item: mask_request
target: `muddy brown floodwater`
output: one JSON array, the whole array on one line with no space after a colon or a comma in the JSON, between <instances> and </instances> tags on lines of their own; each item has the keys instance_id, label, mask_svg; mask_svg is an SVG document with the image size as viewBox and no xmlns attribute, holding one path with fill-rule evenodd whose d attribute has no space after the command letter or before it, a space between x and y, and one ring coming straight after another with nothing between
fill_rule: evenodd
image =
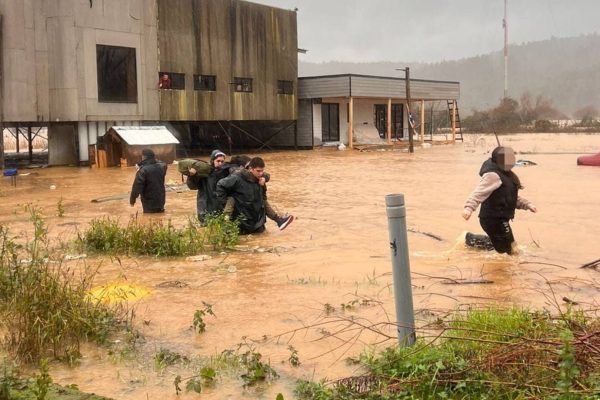
<instances>
[{"instance_id":1,"label":"muddy brown floodwater","mask_svg":"<svg viewBox=\"0 0 600 400\"><path fill-rule=\"evenodd\" d=\"M478 169L496 142L492 136L470 135L464 143L418 148L412 155L400 150L364 152L330 149L262 154L272 178L269 187L269 199L281 210L294 214L298 218L282 233L269 220L267 233L242 239L241 244L271 250L263 252L229 252L198 263L179 258L87 258L87 264L101 264L96 284L124 281L152 289L152 294L135 303L135 324L147 340L136 355L121 360L107 354L107 349L85 346L81 363L73 369L54 363L50 373L57 383L76 383L81 390L119 399L175 399L173 377L192 375L181 366L156 371L152 354L164 348L192 357L211 357L246 340L282 375L271 386L245 390L234 373L223 377L214 388L204 389L202 399L274 398L278 392L291 399L296 379L339 378L356 372L343 361L347 356L355 356L377 339L371 336L348 337L349 344L326 335L337 328L333 323L282 336L278 343L272 337L325 320L325 303L337 308L329 318L340 316L362 318L376 323L394 319L391 265L384 195L401 192L406 196L414 302L419 323L460 306L495 302L556 310L556 303L564 305L563 296L588 308L595 308L600 272L579 268L581 264L600 258L598 215L600 208L600 167L577 167L576 155L600 151L600 135L542 134L502 136L503 144L515 147L517 158L531 160L538 165L515 168L525 187L522 196L535 202L538 214L518 210L513 226L521 254L513 257L466 249L459 238L466 231L481 232L476 217L467 222L460 218L463 202L478 181ZM141 208L139 203L132 209L126 200L92 203L94 198L128 193L135 169L50 168L22 170L16 189L2 181L1 222L9 225L12 233L31 232L27 215L19 205L30 201L44 209L51 236L64 239L74 236L77 229L83 230L92 218L104 215L119 216L124 223ZM195 211L195 192L167 193L167 214L158 217L182 225ZM212 303L216 318L206 317L207 332L197 335L190 328L195 310L203 308L202 302ZM491 284L446 285L441 278L490 279ZM295 346L302 364L296 368L290 367L288 344ZM357 305L341 314L340 305L364 299L374 300L368 305ZM186 283L187 287L160 288L159 283L176 280ZM61 196L66 212L62 219L54 215ZM169 168L168 181L181 182L175 166ZM441 242L422 233L431 233L442 238ZM179 398L195 398L197 394L182 394ZM75 269L82 261L70 261Z\"/></svg>"}]
</instances>

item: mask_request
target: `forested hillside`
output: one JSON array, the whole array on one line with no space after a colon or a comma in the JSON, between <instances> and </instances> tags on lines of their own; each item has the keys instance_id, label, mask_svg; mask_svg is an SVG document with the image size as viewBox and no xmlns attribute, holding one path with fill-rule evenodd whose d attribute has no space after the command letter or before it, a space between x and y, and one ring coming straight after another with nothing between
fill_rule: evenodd
<instances>
[{"instance_id":1,"label":"forested hillside","mask_svg":"<svg viewBox=\"0 0 600 400\"><path fill-rule=\"evenodd\" d=\"M589 105L600 107L600 35L595 34L569 38L553 38L549 40L509 46L509 96L518 99L527 91L534 97L539 95L551 99L555 108L570 116L577 110ZM299 63L300 76L320 75L342 73L352 73L403 77L403 73L394 69L399 67L410 66L412 78L458 81L461 83L461 97L459 104L464 115L470 114L474 110L482 110L495 106L503 96L504 80L504 70L503 51L499 51L469 58L427 64L404 62L352 63L342 62L310 63L302 62L302 54Z\"/></svg>"}]
</instances>

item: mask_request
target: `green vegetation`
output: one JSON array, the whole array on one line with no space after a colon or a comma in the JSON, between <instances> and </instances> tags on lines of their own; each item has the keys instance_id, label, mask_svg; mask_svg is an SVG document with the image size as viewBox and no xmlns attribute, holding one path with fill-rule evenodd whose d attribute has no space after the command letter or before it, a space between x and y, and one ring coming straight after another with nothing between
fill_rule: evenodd
<instances>
[{"instance_id":1,"label":"green vegetation","mask_svg":"<svg viewBox=\"0 0 600 400\"><path fill-rule=\"evenodd\" d=\"M236 350L228 349L223 351L217 356L213 358L207 363L205 363L191 376L183 378L181 375L177 375L173 382L175 389L177 395L183 391L182 385L185 381L185 390L200 393L204 387L210 387L215 385L218 377L226 371L234 371L238 373L243 382L244 387L254 386L264 382L268 383L280 377L277 373L270 365L270 363L262 361L262 354L256 351L254 347L247 343L240 343ZM292 353L289 360L292 365L297 366L300 364L296 350L291 346L288 348ZM242 351L243 347L247 351Z\"/></svg>"},{"instance_id":2,"label":"green vegetation","mask_svg":"<svg viewBox=\"0 0 600 400\"><path fill-rule=\"evenodd\" d=\"M8 228L0 225L0 331L7 333L3 343L13 356L26 362L36 362L44 357L49 356L72 363L80 357L79 347L81 340L91 340L101 343L106 342L109 334L120 320L117 311L90 299L87 294L96 271L88 268L75 272L62 265L60 261L52 261L48 245L47 229L40 210L28 204L27 209L34 227L34 237L23 245L10 238Z\"/></svg>"},{"instance_id":3,"label":"green vegetation","mask_svg":"<svg viewBox=\"0 0 600 400\"><path fill-rule=\"evenodd\" d=\"M201 310L196 310L193 319L193 325L194 331L198 333L202 333L206 331L206 324L203 318L207 315L211 315L216 317L212 309L212 305L203 301L204 308Z\"/></svg>"},{"instance_id":4,"label":"green vegetation","mask_svg":"<svg viewBox=\"0 0 600 400\"><path fill-rule=\"evenodd\" d=\"M231 248L238 244L239 240L239 222L236 220L229 220L228 216L224 214L214 214L206 217L205 222L205 242L211 245L216 252L227 248Z\"/></svg>"},{"instance_id":5,"label":"green vegetation","mask_svg":"<svg viewBox=\"0 0 600 400\"><path fill-rule=\"evenodd\" d=\"M244 386L252 386L260 382L269 382L278 378L279 376L275 370L270 365L270 363L266 363L262 361L262 354L250 349L241 355L240 356L240 362L244 369L244 373L240 376L244 382Z\"/></svg>"},{"instance_id":6,"label":"green vegetation","mask_svg":"<svg viewBox=\"0 0 600 400\"><path fill-rule=\"evenodd\" d=\"M299 358L297 349L295 349L292 345L288 345L288 350L290 351L290 355L288 359L289 363L294 367L298 367L301 363Z\"/></svg>"},{"instance_id":7,"label":"green vegetation","mask_svg":"<svg viewBox=\"0 0 600 400\"><path fill-rule=\"evenodd\" d=\"M57 203L57 216L59 217L63 217L66 211L64 205L63 198L61 197L59 201Z\"/></svg>"},{"instance_id":8,"label":"green vegetation","mask_svg":"<svg viewBox=\"0 0 600 400\"><path fill-rule=\"evenodd\" d=\"M202 392L203 387L210 387L214 386L216 379L217 374L216 370L211 367L204 367L200 369L199 374L186 378L186 385L185 387L188 392L192 391L198 393ZM174 381L175 390L177 395L182 391L181 387L182 379L180 375L177 375Z\"/></svg>"},{"instance_id":9,"label":"green vegetation","mask_svg":"<svg viewBox=\"0 0 600 400\"><path fill-rule=\"evenodd\" d=\"M586 319L581 313L571 311L555 319L546 313L537 313L519 309L504 310L492 308L485 310L473 310L464 315L458 314L450 321L437 321L437 333L429 337L422 336L413 347L389 348L377 355L365 353L357 360L366 370L365 374L340 380L335 383L300 381L295 391L299 399L395 399L459 399L463 400L496 399L500 400L526 399L580 400L597 398L600 388L600 376L598 368L600 364L600 321Z\"/></svg>"},{"instance_id":10,"label":"green vegetation","mask_svg":"<svg viewBox=\"0 0 600 400\"><path fill-rule=\"evenodd\" d=\"M103 397L80 392L76 385L59 386L53 383L51 378L48 373L48 368L45 359L40 364L40 368L39 373L32 378L27 379L19 376L15 365L3 359L0 365L0 400L101 400L110 400Z\"/></svg>"},{"instance_id":11,"label":"green vegetation","mask_svg":"<svg viewBox=\"0 0 600 400\"><path fill-rule=\"evenodd\" d=\"M188 357L172 351L168 349L161 348L160 351L155 354L154 360L156 369L163 369L170 366L180 363L189 363L190 361Z\"/></svg>"},{"instance_id":12,"label":"green vegetation","mask_svg":"<svg viewBox=\"0 0 600 400\"><path fill-rule=\"evenodd\" d=\"M190 219L184 228L176 228L171 222L153 221L142 223L136 218L132 218L126 226L121 226L118 219L107 217L92 220L88 229L79 236L79 242L86 251L99 253L165 256L183 256L197 254L205 249L207 244L217 251L232 247L238 243L238 222L228 220L221 215L207 217L206 227L201 227L196 220Z\"/></svg>"}]
</instances>

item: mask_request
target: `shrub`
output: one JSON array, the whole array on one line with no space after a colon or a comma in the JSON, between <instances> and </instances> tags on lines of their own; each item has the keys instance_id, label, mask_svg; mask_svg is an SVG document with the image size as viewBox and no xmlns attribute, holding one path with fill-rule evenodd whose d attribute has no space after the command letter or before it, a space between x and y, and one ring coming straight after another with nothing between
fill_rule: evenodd
<instances>
[{"instance_id":1,"label":"shrub","mask_svg":"<svg viewBox=\"0 0 600 400\"><path fill-rule=\"evenodd\" d=\"M79 345L82 340L95 340L103 343L117 320L116 311L94 301L87 294L96 271L87 267L78 274L58 262L48 260L47 231L40 213L35 207L29 207L35 231L33 239L23 245L17 243L10 238L8 228L0 225L0 331L6 332L5 343L14 356L27 362L37 362L49 352L56 358L72 361L79 357Z\"/></svg>"},{"instance_id":2,"label":"shrub","mask_svg":"<svg viewBox=\"0 0 600 400\"><path fill-rule=\"evenodd\" d=\"M209 243L216 252L237 244L239 238L238 221L230 221L221 215L207 217L206 227L201 227L196 220L190 219L184 228L176 228L170 220L165 223L161 221L153 221L146 223L141 223L136 217L132 218L126 226L122 227L117 219L106 217L92 220L88 229L79 236L79 242L87 251L113 254L124 253L140 255L167 256L181 256L197 254L205 249L205 245Z\"/></svg>"},{"instance_id":3,"label":"shrub","mask_svg":"<svg viewBox=\"0 0 600 400\"><path fill-rule=\"evenodd\" d=\"M593 399L600 389L597 374L597 366L600 362L600 354L597 350L600 342L591 332L598 332L599 320L570 311L555 318L546 313L531 312L526 310L489 308L456 315L449 321L438 320L436 331L431 337L422 336L413 347L391 347L376 355L364 353L359 360L367 371L360 376L341 379L334 385L303 381L298 383L296 393L300 399L316 398L321 399L474 399Z\"/></svg>"}]
</instances>

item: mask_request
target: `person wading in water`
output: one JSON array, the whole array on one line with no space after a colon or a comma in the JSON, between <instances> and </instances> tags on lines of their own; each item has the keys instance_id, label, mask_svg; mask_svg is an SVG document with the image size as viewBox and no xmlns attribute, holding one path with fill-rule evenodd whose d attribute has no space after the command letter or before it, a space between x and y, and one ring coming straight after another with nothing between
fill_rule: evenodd
<instances>
[{"instance_id":1,"label":"person wading in water","mask_svg":"<svg viewBox=\"0 0 600 400\"><path fill-rule=\"evenodd\" d=\"M494 149L491 157L482 164L479 174L481 178L477 186L465 202L462 215L467 221L481 203L479 217L481 226L487 235L479 235L467 232L465 239L467 246L490 250L494 249L499 253L513 254L517 252L517 247L509 221L514 218L515 209L523 209L536 213L537 209L531 202L519 196L518 191L523 188L518 177L512 170L515 164L515 157L514 150L509 147L499 146Z\"/></svg>"},{"instance_id":2,"label":"person wading in water","mask_svg":"<svg viewBox=\"0 0 600 400\"><path fill-rule=\"evenodd\" d=\"M138 165L138 170L135 177L130 196L130 205L133 207L138 196L141 198L143 213L163 213L166 199L165 180L167 165L160 161L156 160L155 155L152 149L147 148L142 150L142 160Z\"/></svg>"}]
</instances>

